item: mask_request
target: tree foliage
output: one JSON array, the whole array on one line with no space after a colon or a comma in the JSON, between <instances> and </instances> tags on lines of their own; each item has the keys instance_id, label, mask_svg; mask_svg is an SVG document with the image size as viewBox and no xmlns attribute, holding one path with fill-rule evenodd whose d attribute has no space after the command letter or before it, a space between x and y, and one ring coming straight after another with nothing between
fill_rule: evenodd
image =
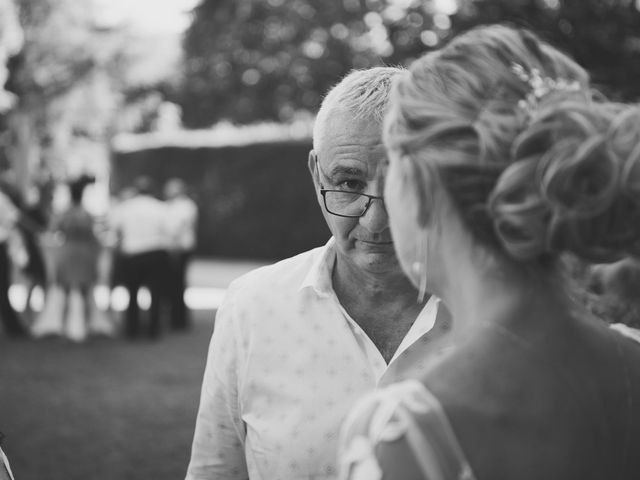
<instances>
[{"instance_id":1,"label":"tree foliage","mask_svg":"<svg viewBox=\"0 0 640 480\"><path fill-rule=\"evenodd\" d=\"M184 123L194 126L206 125L219 118L230 118L244 123L258 119L286 119L298 108L312 108L318 104L320 94L353 63L365 66L371 64L364 45L358 53L352 46L366 29L358 14L348 9L343 2L325 2L321 0L265 1L204 0L194 11L194 21L185 38L184 44L187 57L185 63L184 104L188 106L185 112Z\"/></svg>"},{"instance_id":2,"label":"tree foliage","mask_svg":"<svg viewBox=\"0 0 640 480\"><path fill-rule=\"evenodd\" d=\"M115 68L114 60L117 56L110 30L99 27L90 3L79 9L76 0L14 0L24 38L21 50L8 61L9 76L5 87L16 96L17 102L3 119L3 135L0 141L0 152L5 168L11 166L15 172L19 186L23 189L40 170L51 172L54 176L62 178L67 174L68 160L76 153L73 147L83 143L103 141L113 107L112 87L109 83L110 72Z\"/></svg>"},{"instance_id":3,"label":"tree foliage","mask_svg":"<svg viewBox=\"0 0 640 480\"><path fill-rule=\"evenodd\" d=\"M364 68L385 63L392 64L425 46L420 41L420 29L431 25L432 4L428 2L424 5L391 5L385 0L344 0L328 2L321 0L240 0L204 0L194 11L194 20L184 39L185 61L182 103L185 123L190 126L206 126L221 118L244 122L266 119L275 120L288 120L299 110L316 110L324 93L352 68Z\"/></svg>"},{"instance_id":4,"label":"tree foliage","mask_svg":"<svg viewBox=\"0 0 640 480\"><path fill-rule=\"evenodd\" d=\"M0 0L0 115L13 105L15 98L11 93L5 90L5 84L9 74L7 63L11 57L19 52L22 47L24 39L22 28L20 26L16 6L14 0Z\"/></svg>"},{"instance_id":5,"label":"tree foliage","mask_svg":"<svg viewBox=\"0 0 640 480\"><path fill-rule=\"evenodd\" d=\"M589 71L595 84L606 93L615 98L626 100L634 100L640 97L640 84L637 80L640 76L640 2L631 0L463 0L457 14L453 17L452 31L461 31L479 24L506 22L532 29L544 38L570 55Z\"/></svg>"},{"instance_id":6,"label":"tree foliage","mask_svg":"<svg viewBox=\"0 0 640 480\"><path fill-rule=\"evenodd\" d=\"M65 92L86 75L96 63L95 42L92 37L93 31L90 18L83 9L78 9L68 0L40 0L36 1L18 0L20 21L25 33L25 43L20 53L13 58L10 64L11 74L7 87L23 101L43 103Z\"/></svg>"},{"instance_id":7,"label":"tree foliage","mask_svg":"<svg viewBox=\"0 0 640 480\"><path fill-rule=\"evenodd\" d=\"M419 55L440 45L458 32L483 23L510 22L531 28L572 55L593 73L594 80L610 92L623 98L637 98L640 94L640 87L634 79L640 78L640 14L634 0L462 0L446 2L434 0L257 0L202 0L193 13L193 21L184 38L185 59L182 86L178 100L183 109L185 125L193 127L207 126L222 118L242 123L263 119L288 120L299 110L316 110L323 94L349 70L383 64L406 64Z\"/></svg>"}]
</instances>

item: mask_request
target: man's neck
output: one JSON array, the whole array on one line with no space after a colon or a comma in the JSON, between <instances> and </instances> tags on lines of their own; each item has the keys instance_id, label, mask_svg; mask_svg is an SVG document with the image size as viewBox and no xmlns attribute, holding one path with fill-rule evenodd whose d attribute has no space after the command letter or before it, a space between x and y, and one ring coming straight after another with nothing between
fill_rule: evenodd
<instances>
[{"instance_id":1,"label":"man's neck","mask_svg":"<svg viewBox=\"0 0 640 480\"><path fill-rule=\"evenodd\" d=\"M403 339L417 318L426 301L422 304L418 304L416 291L408 280L401 272L386 274L374 272L364 272L341 267L337 259L332 276L333 287L341 305L349 315L362 329L376 346L388 364Z\"/></svg>"},{"instance_id":2,"label":"man's neck","mask_svg":"<svg viewBox=\"0 0 640 480\"><path fill-rule=\"evenodd\" d=\"M405 275L400 271L377 272L367 271L350 265L337 258L332 273L332 282L334 290L341 302L350 304L359 303L370 305L374 308L381 304L405 304L409 306L416 306L417 292Z\"/></svg>"}]
</instances>

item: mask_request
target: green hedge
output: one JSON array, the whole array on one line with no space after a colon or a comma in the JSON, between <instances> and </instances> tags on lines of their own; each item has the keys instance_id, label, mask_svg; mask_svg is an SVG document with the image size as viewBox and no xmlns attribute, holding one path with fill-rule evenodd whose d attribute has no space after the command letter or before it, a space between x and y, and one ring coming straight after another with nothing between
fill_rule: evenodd
<instances>
[{"instance_id":1,"label":"green hedge","mask_svg":"<svg viewBox=\"0 0 640 480\"><path fill-rule=\"evenodd\" d=\"M200 210L197 251L198 255L259 259L278 259L290 256L325 243L330 234L321 215L307 167L307 158L310 142L278 142L237 146L189 148L172 146L131 151L112 152L112 165L111 190L115 193L132 183L138 175L149 175L161 186L169 177L182 178L190 187Z\"/></svg>"}]
</instances>

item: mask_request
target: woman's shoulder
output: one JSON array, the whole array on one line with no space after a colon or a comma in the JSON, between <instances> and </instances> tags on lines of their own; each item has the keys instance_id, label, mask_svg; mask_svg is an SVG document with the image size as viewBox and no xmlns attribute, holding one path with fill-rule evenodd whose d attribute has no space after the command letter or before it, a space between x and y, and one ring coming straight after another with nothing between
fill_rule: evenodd
<instances>
[{"instance_id":1,"label":"woman's shoulder","mask_svg":"<svg viewBox=\"0 0 640 480\"><path fill-rule=\"evenodd\" d=\"M387 387L363 398L351 412L343 425L341 440L341 470L343 478L353 480L406 479L415 478L472 480L474 477L443 409L436 397L418 380L408 380Z\"/></svg>"},{"instance_id":2,"label":"woman's shoulder","mask_svg":"<svg viewBox=\"0 0 640 480\"><path fill-rule=\"evenodd\" d=\"M592 435L595 427L589 419L606 417L612 429L625 426L616 412L631 399L640 399L640 332L625 326L610 327L603 322L588 318L580 320L550 335L518 335L508 332L481 336L469 345L461 348L443 364L428 373L423 380L430 391L438 397L459 437L469 460L478 473L485 473L500 463L506 469L518 469L524 465L532 466L539 462L569 471L573 466L559 464L553 459L531 456L529 452L544 451L553 444L560 450L575 452L575 456L585 456L590 447L586 440ZM481 442L480 432L491 432L491 445ZM598 465L599 455L587 456L594 467ZM498 457L509 452L502 464ZM627 425L628 431L636 431L636 427Z\"/></svg>"}]
</instances>

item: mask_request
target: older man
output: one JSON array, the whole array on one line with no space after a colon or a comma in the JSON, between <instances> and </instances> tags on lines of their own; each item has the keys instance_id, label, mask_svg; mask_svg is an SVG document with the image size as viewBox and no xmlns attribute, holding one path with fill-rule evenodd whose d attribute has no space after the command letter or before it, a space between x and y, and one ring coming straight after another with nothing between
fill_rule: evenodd
<instances>
[{"instance_id":1,"label":"older man","mask_svg":"<svg viewBox=\"0 0 640 480\"><path fill-rule=\"evenodd\" d=\"M395 255L382 196L386 158L381 139L381 123L392 77L400 71L391 67L352 72L328 94L318 114L314 131L314 148L309 156L309 166L322 211L334 237L324 246L250 273L233 283L217 315L205 375L187 479L334 479L337 470L335 461L337 434L344 415L359 396L380 386L415 375L425 368L424 347L439 328L433 329L436 311L435 299L426 304L416 302L417 294L401 271Z\"/></svg>"},{"instance_id":2,"label":"older man","mask_svg":"<svg viewBox=\"0 0 640 480\"><path fill-rule=\"evenodd\" d=\"M13 337L26 337L28 334L26 329L20 320L9 299L9 289L11 285L12 263L10 252L10 244L12 235L16 235L17 224L19 217L19 211L12 201L9 195L0 190L0 322L2 322L6 335Z\"/></svg>"}]
</instances>

